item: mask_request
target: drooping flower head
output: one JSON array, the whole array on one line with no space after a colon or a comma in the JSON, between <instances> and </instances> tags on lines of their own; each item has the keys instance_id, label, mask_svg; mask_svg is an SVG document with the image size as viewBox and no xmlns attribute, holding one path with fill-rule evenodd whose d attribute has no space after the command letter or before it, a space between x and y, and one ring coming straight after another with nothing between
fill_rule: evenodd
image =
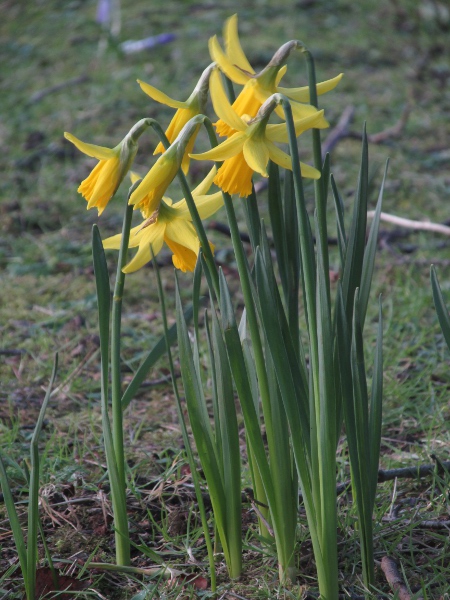
<instances>
[{"instance_id":1,"label":"drooping flower head","mask_svg":"<svg viewBox=\"0 0 450 600\"><path fill-rule=\"evenodd\" d=\"M244 87L233 104L233 108L239 116L247 115L254 117L263 103L274 93L281 93L293 101L292 109L295 120L310 116L316 109L308 104L310 100L308 86L296 88L284 88L279 86L280 81L286 72L287 68L285 64L291 51L298 46L298 42L288 42L279 49L264 70L257 75L245 55L240 44L237 28L237 15L233 15L225 23L224 30L225 52L221 47L216 35L209 40L209 48L211 57L230 80ZM317 91L319 95L334 89L341 79L342 73L334 78L317 84ZM235 132L220 118L216 125L217 134L223 136L230 136ZM279 116L283 117L282 110L276 109Z\"/></svg>"},{"instance_id":2,"label":"drooping flower head","mask_svg":"<svg viewBox=\"0 0 450 600\"><path fill-rule=\"evenodd\" d=\"M253 172L259 173L264 177L268 177L267 166L269 159L287 169L292 169L291 157L276 146L274 142L283 143L288 142L288 136L286 124L269 125L268 120L273 109L273 104L269 106L270 100L263 105L256 117L252 119L247 115L241 117L236 114L228 99L222 84L220 73L216 69L211 76L210 85L214 109L219 118L235 132L219 146L201 154L191 154L192 159L224 161L217 174L214 181L223 191L232 194L238 194L242 197L248 196L252 190L252 178ZM315 109L313 113L306 117L294 121L297 136L308 129L319 126L323 119L323 112ZM320 172L311 166L301 163L302 176L316 179L320 178Z\"/></svg>"},{"instance_id":3,"label":"drooping flower head","mask_svg":"<svg viewBox=\"0 0 450 600\"><path fill-rule=\"evenodd\" d=\"M192 136L196 135L198 128L203 120L203 115L197 115L187 122L169 148L161 155L142 181L138 187L131 195L129 201L129 205L134 205L135 209L140 209L147 220L158 210L162 197L177 173L182 163L183 157L190 142Z\"/></svg>"},{"instance_id":4,"label":"drooping flower head","mask_svg":"<svg viewBox=\"0 0 450 600\"><path fill-rule=\"evenodd\" d=\"M64 136L78 148L83 153L100 161L86 179L80 184L78 191L88 201L87 209L97 207L99 216L103 212L109 201L113 197L135 158L138 147L137 140L149 125L147 119L143 119L137 123L117 146L112 149L83 142L70 133L65 132Z\"/></svg>"},{"instance_id":5,"label":"drooping flower head","mask_svg":"<svg viewBox=\"0 0 450 600\"><path fill-rule=\"evenodd\" d=\"M214 65L210 65L202 74L192 93L186 101L182 102L173 99L147 83L137 80L142 90L153 99L158 102L177 109L165 133L170 143L174 141L184 126L192 117L205 112L208 93L209 82L209 78ZM188 172L190 159L189 154L192 150L198 130L193 134L187 147L186 148L182 163L182 168L185 174ZM155 149L154 154L164 153L164 146L160 142Z\"/></svg>"},{"instance_id":6,"label":"drooping flower head","mask_svg":"<svg viewBox=\"0 0 450 600\"><path fill-rule=\"evenodd\" d=\"M184 272L194 270L200 247L200 243L191 220L191 216L185 199L173 204L171 198L163 197L156 217L145 220L142 224L130 230L129 248L139 247L135 257L122 269L126 273L130 273L139 269L151 260L152 254L156 257L165 242L173 254L172 258L174 266ZM216 173L215 166L207 176L192 193L195 202L200 216L203 220L216 212L224 204L221 192L207 195ZM105 249L120 249L121 233L104 240L103 244Z\"/></svg>"}]
</instances>

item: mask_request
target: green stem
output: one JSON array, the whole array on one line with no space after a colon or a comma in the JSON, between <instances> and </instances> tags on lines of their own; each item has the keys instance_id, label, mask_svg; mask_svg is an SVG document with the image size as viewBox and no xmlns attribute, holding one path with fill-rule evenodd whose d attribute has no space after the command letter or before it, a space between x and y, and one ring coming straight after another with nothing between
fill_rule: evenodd
<instances>
[{"instance_id":1,"label":"green stem","mask_svg":"<svg viewBox=\"0 0 450 600\"><path fill-rule=\"evenodd\" d=\"M321 246L325 273L329 273L328 241L326 207L327 202L326 193L326 183L322 178L314 181L318 225L319 241ZM314 107L318 108L317 82L316 78L314 58L310 51L306 47L303 51L307 64L308 81L310 97L310 102ZM313 149L314 167L319 170L322 176L323 170L320 129L314 128L312 130ZM330 285L328 276L326 283L328 302L330 301Z\"/></svg>"},{"instance_id":2,"label":"green stem","mask_svg":"<svg viewBox=\"0 0 450 600\"><path fill-rule=\"evenodd\" d=\"M115 504L126 508L126 484L124 438L123 429L122 390L120 349L121 351L121 324L122 304L125 280L125 275L122 270L126 263L127 259L129 240L133 210L133 206L128 205L129 194L124 215L121 240L113 298L112 311L111 338L111 381L112 403L112 429L113 445L119 479L118 486L111 486L112 493L118 493L122 496L121 501ZM130 545L127 519L126 514L119 518L115 519L116 562L121 565L130 565Z\"/></svg>"}]
</instances>

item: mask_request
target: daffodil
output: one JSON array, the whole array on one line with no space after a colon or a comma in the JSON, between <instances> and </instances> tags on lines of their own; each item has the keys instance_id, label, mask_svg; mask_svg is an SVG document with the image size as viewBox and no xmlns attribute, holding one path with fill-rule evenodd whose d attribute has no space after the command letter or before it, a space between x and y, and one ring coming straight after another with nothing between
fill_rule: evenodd
<instances>
[{"instance_id":1,"label":"daffodil","mask_svg":"<svg viewBox=\"0 0 450 600\"><path fill-rule=\"evenodd\" d=\"M309 87L285 88L279 86L280 81L286 72L287 68L285 64L291 50L297 46L297 42L289 42L281 47L264 70L257 75L245 55L239 42L237 27L237 15L233 15L226 22L224 28L225 52L221 47L216 35L209 40L210 55L226 76L234 82L244 86L233 105L234 110L240 116L247 115L254 117L261 106L274 93L281 93L294 102L292 106L294 118L298 119L306 117L314 113L315 108L308 104L309 100ZM334 89L344 75L340 74L336 77L317 84L317 94L322 94ZM234 132L221 118L215 125L218 134L222 136L231 136ZM328 127L328 124L323 116L321 121L314 127L318 128ZM283 116L282 109L277 109L278 116Z\"/></svg>"},{"instance_id":2,"label":"daffodil","mask_svg":"<svg viewBox=\"0 0 450 600\"><path fill-rule=\"evenodd\" d=\"M268 177L267 166L269 159L287 169L292 169L291 157L276 146L274 142L284 143L288 141L288 135L285 123L274 125L267 124L272 108L263 106L254 120L245 114L242 118L235 113L222 86L220 75L216 69L210 77L211 95L214 100L214 107L218 117L235 132L228 139L218 146L202 154L191 154L191 158L219 161L224 161L217 174L214 181L222 190L231 194L238 194L242 197L248 196L252 190L252 179L253 172L258 172L264 177ZM316 125L323 117L323 112L315 109L314 113L306 117L294 121L297 136ZM302 176L315 179L320 178L320 171L306 164L301 163Z\"/></svg>"},{"instance_id":3,"label":"daffodil","mask_svg":"<svg viewBox=\"0 0 450 600\"><path fill-rule=\"evenodd\" d=\"M158 209L162 198L165 192L177 173L182 162L186 149L190 144L191 137L195 135L203 119L203 115L198 115L190 120L182 129L172 144L159 158L141 182L137 189L132 193L129 200L129 204L134 206L135 209L140 209L146 219L150 218Z\"/></svg>"},{"instance_id":4,"label":"daffodil","mask_svg":"<svg viewBox=\"0 0 450 600\"><path fill-rule=\"evenodd\" d=\"M165 133L170 143L174 141L184 126L192 117L205 112L210 74L214 65L210 65L202 74L192 93L187 100L183 102L175 100L171 98L156 88L142 81L138 80L139 85L144 92L154 100L177 110L168 127ZM190 159L189 154L192 150L198 130L192 136L185 152L182 163L182 168L185 174L188 172ZM164 147L160 141L153 154L164 153Z\"/></svg>"},{"instance_id":5,"label":"daffodil","mask_svg":"<svg viewBox=\"0 0 450 600\"><path fill-rule=\"evenodd\" d=\"M172 258L174 266L184 272L194 270L200 246L199 240L191 221L191 216L185 199L173 204L171 198L163 197L156 217L148 219L144 215L144 223L130 230L129 248L139 247L135 257L122 269L126 273L130 273L139 269L151 260L152 254L156 257L165 242L173 254ZM200 216L203 220L216 212L224 204L221 192L207 195L216 173L215 166L207 176L192 193L195 202ZM120 249L121 233L104 240L103 244L105 249ZM137 177L133 176L132 181Z\"/></svg>"},{"instance_id":6,"label":"daffodil","mask_svg":"<svg viewBox=\"0 0 450 600\"><path fill-rule=\"evenodd\" d=\"M99 216L103 212L109 201L113 197L135 158L138 149L137 140L148 126L148 119L143 119L136 124L119 144L112 149L83 142L70 133L65 132L64 136L77 147L80 151L89 156L100 160L90 174L80 185L78 191L88 201L87 209L97 207Z\"/></svg>"}]
</instances>

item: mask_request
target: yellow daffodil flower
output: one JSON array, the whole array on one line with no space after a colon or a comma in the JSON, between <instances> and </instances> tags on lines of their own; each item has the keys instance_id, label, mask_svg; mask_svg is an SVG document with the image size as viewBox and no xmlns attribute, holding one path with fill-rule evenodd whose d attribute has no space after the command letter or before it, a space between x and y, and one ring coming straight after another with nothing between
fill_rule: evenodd
<instances>
[{"instance_id":1,"label":"yellow daffodil flower","mask_svg":"<svg viewBox=\"0 0 450 600\"><path fill-rule=\"evenodd\" d=\"M295 47L295 43L287 43L277 52L264 70L256 74L245 55L240 44L237 28L237 15L233 15L226 22L224 28L225 53L222 49L216 35L209 40L209 48L211 57L217 64L226 76L234 82L244 86L233 105L233 109L240 116L246 114L253 118L261 106L274 93L281 93L293 101L292 107L294 118L299 119L306 117L313 113L316 109L308 104L303 104L310 102L308 86L296 88L285 88L278 86L288 67L283 64L287 59L291 50ZM334 89L344 75L341 74L334 78L317 84L317 94L323 94ZM221 118L215 125L218 134L222 136L231 136L234 132ZM320 128L329 126L323 117L322 125L315 125ZM283 117L282 109L278 108L276 113Z\"/></svg>"},{"instance_id":2,"label":"yellow daffodil flower","mask_svg":"<svg viewBox=\"0 0 450 600\"><path fill-rule=\"evenodd\" d=\"M140 209L146 219L150 218L158 209L162 198L165 192L179 170L186 149L190 144L191 137L196 135L198 128L202 122L203 116L196 116L189 121L182 129L177 137L168 149L159 158L144 178L138 187L131 195L129 199L129 204L134 206L135 209Z\"/></svg>"},{"instance_id":3,"label":"yellow daffodil flower","mask_svg":"<svg viewBox=\"0 0 450 600\"><path fill-rule=\"evenodd\" d=\"M214 65L210 65L202 74L192 93L186 101L182 102L173 99L147 83L138 80L139 85L144 92L154 100L177 110L168 127L165 133L170 143L174 141L184 126L192 117L205 112L210 74ZM189 154L192 150L198 130L192 136L185 152L182 163L182 168L185 174L188 172L190 159ZM155 149L154 154L164 153L164 146L160 142Z\"/></svg>"},{"instance_id":4,"label":"yellow daffodil flower","mask_svg":"<svg viewBox=\"0 0 450 600\"><path fill-rule=\"evenodd\" d=\"M113 197L135 158L138 149L137 140L148 126L147 120L143 119L136 124L127 135L116 147L112 149L83 142L70 133L64 132L65 138L74 144L83 153L100 161L86 179L80 184L78 191L88 201L87 209L97 207L99 216L103 213L109 201Z\"/></svg>"},{"instance_id":5,"label":"yellow daffodil flower","mask_svg":"<svg viewBox=\"0 0 450 600\"><path fill-rule=\"evenodd\" d=\"M283 143L288 141L286 124L266 125L270 114L264 114L264 106L254 120L247 115L240 117L235 113L228 99L222 84L219 72L215 70L211 76L210 84L211 88L211 96L214 100L214 108L220 119L232 129L235 133L220 145L202 154L191 154L191 158L219 161L224 161L217 174L214 181L223 191L232 194L238 194L242 197L248 196L252 190L252 183L251 179L254 171L259 173L264 177L268 177L267 166L269 159L286 169L292 169L291 157L276 146L274 142ZM316 127L323 117L323 111L315 110L313 114L301 119L294 121L297 136L308 129ZM302 176L315 179L320 178L320 171L306 164L301 163Z\"/></svg>"},{"instance_id":6,"label":"yellow daffodil flower","mask_svg":"<svg viewBox=\"0 0 450 600\"><path fill-rule=\"evenodd\" d=\"M154 256L158 255L165 241L173 254L172 258L174 266L184 272L194 270L200 246L199 240L191 221L191 216L185 199L173 204L171 199L164 197L162 198L156 218L145 221L140 225L131 229L129 245L130 248L139 247L135 257L122 269L126 273L130 273L139 269L151 260L152 252ZM207 195L216 173L215 166L207 176L192 193L195 202L200 216L203 220L216 212L223 205L222 192ZM106 239L103 243L105 249L120 249L121 234ZM134 174L131 181L135 180L136 176Z\"/></svg>"}]
</instances>

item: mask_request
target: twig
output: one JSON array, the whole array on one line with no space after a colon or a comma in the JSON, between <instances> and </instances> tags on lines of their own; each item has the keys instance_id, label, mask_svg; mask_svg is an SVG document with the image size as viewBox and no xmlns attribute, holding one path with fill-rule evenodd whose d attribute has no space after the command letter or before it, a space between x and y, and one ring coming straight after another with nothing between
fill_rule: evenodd
<instances>
[{"instance_id":1,"label":"twig","mask_svg":"<svg viewBox=\"0 0 450 600\"><path fill-rule=\"evenodd\" d=\"M81 84L89 81L89 77L85 74L74 78L70 79L48 87L38 91L31 95L28 101L30 104L39 102L46 96L59 91L67 87Z\"/></svg>"},{"instance_id":2,"label":"twig","mask_svg":"<svg viewBox=\"0 0 450 600\"><path fill-rule=\"evenodd\" d=\"M402 113L400 117L396 123L392 126L388 128L377 133L371 134L368 135L368 142L376 144L381 143L389 139L397 137L400 135L408 120L409 116L411 112L411 106L408 102L403 109ZM363 136L359 133L353 132L349 132L347 135L349 138L361 140Z\"/></svg>"},{"instance_id":3,"label":"twig","mask_svg":"<svg viewBox=\"0 0 450 600\"><path fill-rule=\"evenodd\" d=\"M383 212L380 212L380 219L382 220L406 228L416 230L430 231L450 236L450 228L449 226L437 223L412 220L400 217ZM373 218L375 214L375 211L370 211L366 214L368 218Z\"/></svg>"},{"instance_id":4,"label":"twig","mask_svg":"<svg viewBox=\"0 0 450 600\"><path fill-rule=\"evenodd\" d=\"M343 111L337 124L330 132L322 146L322 158L334 148L338 143L342 139L349 136L349 125L355 113L355 106L349 105Z\"/></svg>"},{"instance_id":5,"label":"twig","mask_svg":"<svg viewBox=\"0 0 450 600\"><path fill-rule=\"evenodd\" d=\"M425 520L415 521L408 519L402 519L401 517L395 518L388 517L384 517L381 521L392 523L398 522L401 523L402 527L412 526L417 529L432 529L437 530L442 529L446 529L450 530L450 520Z\"/></svg>"},{"instance_id":6,"label":"twig","mask_svg":"<svg viewBox=\"0 0 450 600\"><path fill-rule=\"evenodd\" d=\"M387 556L384 556L381 561L381 567L385 575L386 579L394 591L398 591L398 596L399 600L411 600L411 596L399 572L396 564L393 559Z\"/></svg>"},{"instance_id":7,"label":"twig","mask_svg":"<svg viewBox=\"0 0 450 600\"><path fill-rule=\"evenodd\" d=\"M414 467L410 467L388 470L378 470L378 481L379 483L400 478L412 478L412 479L424 477L431 474L440 468L433 464L426 465L422 465ZM442 469L443 470L450 471L450 461L444 461L439 463Z\"/></svg>"}]
</instances>

